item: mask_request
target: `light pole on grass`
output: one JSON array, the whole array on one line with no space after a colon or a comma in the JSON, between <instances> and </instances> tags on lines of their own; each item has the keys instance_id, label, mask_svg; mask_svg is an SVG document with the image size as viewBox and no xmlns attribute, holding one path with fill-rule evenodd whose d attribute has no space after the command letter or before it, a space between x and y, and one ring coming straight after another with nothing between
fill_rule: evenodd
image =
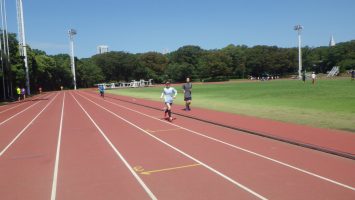
<instances>
[{"instance_id":1,"label":"light pole on grass","mask_svg":"<svg viewBox=\"0 0 355 200\"><path fill-rule=\"evenodd\" d=\"M302 63L301 45L301 32L303 28L304 27L300 25L296 25L295 27L294 25L294 31L295 29L298 33L298 45L299 57L298 61L299 59L299 64L298 75L299 79L301 79Z\"/></svg>"},{"instance_id":2,"label":"light pole on grass","mask_svg":"<svg viewBox=\"0 0 355 200\"><path fill-rule=\"evenodd\" d=\"M19 45L20 55L24 62L25 67L26 79L26 84L27 94L29 95L31 94L30 89L29 71L28 66L27 53L27 49L25 37L25 29L24 24L23 9L22 0L17 0L17 13L18 29L19 35L18 33L19 41Z\"/></svg>"},{"instance_id":3,"label":"light pole on grass","mask_svg":"<svg viewBox=\"0 0 355 200\"><path fill-rule=\"evenodd\" d=\"M70 41L70 46L71 62L71 67L73 78L74 91L75 89L76 91L76 81L75 68L74 51L74 35L78 34L77 33L76 30L72 29L71 28L68 32Z\"/></svg>"}]
</instances>

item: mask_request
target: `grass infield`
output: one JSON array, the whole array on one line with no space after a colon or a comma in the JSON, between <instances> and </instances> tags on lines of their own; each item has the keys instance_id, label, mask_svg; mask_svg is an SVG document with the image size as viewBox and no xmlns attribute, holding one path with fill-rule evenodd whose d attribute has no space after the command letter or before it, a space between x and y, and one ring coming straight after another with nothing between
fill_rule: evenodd
<instances>
[{"instance_id":1,"label":"grass infield","mask_svg":"<svg viewBox=\"0 0 355 200\"><path fill-rule=\"evenodd\" d=\"M216 84L194 83L192 92L193 102L192 107L198 107L227 112L276 120L325 128L345 130L355 132L355 82L345 78L341 79L323 79L317 80L314 86L310 81L304 82L296 80L249 81L234 81ZM155 86L157 87L142 88L107 90L108 93L116 94L141 98L157 101L161 101L160 97L163 86ZM172 86L178 90L178 96L174 103L184 105L181 84Z\"/></svg>"}]
</instances>

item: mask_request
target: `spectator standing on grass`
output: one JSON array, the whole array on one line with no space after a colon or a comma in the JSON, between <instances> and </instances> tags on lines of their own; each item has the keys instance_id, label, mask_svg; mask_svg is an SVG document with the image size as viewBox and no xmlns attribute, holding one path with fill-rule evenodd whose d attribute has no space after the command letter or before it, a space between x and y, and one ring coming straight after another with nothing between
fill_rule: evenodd
<instances>
[{"instance_id":1,"label":"spectator standing on grass","mask_svg":"<svg viewBox=\"0 0 355 200\"><path fill-rule=\"evenodd\" d=\"M184 110L186 111L190 111L191 110L190 105L192 101L191 91L192 89L192 83L190 82L190 78L186 78L186 83L182 86L184 94L185 108Z\"/></svg>"},{"instance_id":2,"label":"spectator standing on grass","mask_svg":"<svg viewBox=\"0 0 355 200\"><path fill-rule=\"evenodd\" d=\"M22 94L24 101L26 97L26 92L25 88L22 88L21 91L21 96Z\"/></svg>"},{"instance_id":3,"label":"spectator standing on grass","mask_svg":"<svg viewBox=\"0 0 355 200\"><path fill-rule=\"evenodd\" d=\"M302 74L302 79L305 84L306 78L306 70L304 70Z\"/></svg>"},{"instance_id":4,"label":"spectator standing on grass","mask_svg":"<svg viewBox=\"0 0 355 200\"><path fill-rule=\"evenodd\" d=\"M170 83L171 82L167 81L164 88L160 98L163 98L164 96L164 105L165 103L164 112L164 117L166 118L167 113L168 115L168 120L171 121L173 120L172 113L172 106L174 98L176 98L177 94L176 88L170 87Z\"/></svg>"},{"instance_id":5,"label":"spectator standing on grass","mask_svg":"<svg viewBox=\"0 0 355 200\"><path fill-rule=\"evenodd\" d=\"M311 76L312 80L312 84L315 84L316 75L314 71Z\"/></svg>"},{"instance_id":6,"label":"spectator standing on grass","mask_svg":"<svg viewBox=\"0 0 355 200\"><path fill-rule=\"evenodd\" d=\"M18 101L20 101L21 97L21 90L18 86L16 90L18 97Z\"/></svg>"},{"instance_id":7,"label":"spectator standing on grass","mask_svg":"<svg viewBox=\"0 0 355 200\"><path fill-rule=\"evenodd\" d=\"M351 73L352 80L351 78L352 82L355 78L355 70L353 69Z\"/></svg>"}]
</instances>

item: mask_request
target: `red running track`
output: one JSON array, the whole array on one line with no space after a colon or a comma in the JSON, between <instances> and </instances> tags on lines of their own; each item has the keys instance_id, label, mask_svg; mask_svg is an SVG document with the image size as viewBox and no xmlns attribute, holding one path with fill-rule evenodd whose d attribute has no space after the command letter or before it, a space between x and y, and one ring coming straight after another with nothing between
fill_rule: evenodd
<instances>
[{"instance_id":1,"label":"red running track","mask_svg":"<svg viewBox=\"0 0 355 200\"><path fill-rule=\"evenodd\" d=\"M38 101L32 101L0 107L0 199L24 199L28 200L55 199L61 200L68 199L190 199L355 199L355 161L248 134L181 117L171 123L161 119L163 113L158 111L108 98L104 100L96 94L80 91L66 91L42 95Z\"/></svg>"}]
</instances>

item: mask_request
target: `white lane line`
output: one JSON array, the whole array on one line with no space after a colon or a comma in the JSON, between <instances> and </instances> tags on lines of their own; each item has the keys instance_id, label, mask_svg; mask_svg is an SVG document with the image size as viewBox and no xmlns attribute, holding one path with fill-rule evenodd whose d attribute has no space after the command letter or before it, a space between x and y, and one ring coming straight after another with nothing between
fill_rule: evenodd
<instances>
[{"instance_id":1,"label":"white lane line","mask_svg":"<svg viewBox=\"0 0 355 200\"><path fill-rule=\"evenodd\" d=\"M22 105L25 105L23 103L21 104L19 104L10 108L4 110L0 112L0 114L13 109ZM26 103L27 103L27 102L26 101Z\"/></svg>"},{"instance_id":2,"label":"white lane line","mask_svg":"<svg viewBox=\"0 0 355 200\"><path fill-rule=\"evenodd\" d=\"M18 139L31 124L37 119L40 115L54 100L58 95L58 92L55 97L49 102L47 104L35 117L31 120L25 128L23 128L21 132L6 146L0 153L0 157L4 154L11 145Z\"/></svg>"},{"instance_id":3,"label":"white lane line","mask_svg":"<svg viewBox=\"0 0 355 200\"><path fill-rule=\"evenodd\" d=\"M211 171L232 183L238 187L241 188L246 191L258 198L263 200L267 200L267 198L259 194L251 189L236 181L219 171L206 164L192 156L179 149L168 143L153 135L147 131L133 123L127 120L113 112L98 104L94 102L86 97L79 94L81 96L99 107L100 107L118 118L134 127L153 138L169 147L190 159L198 163Z\"/></svg>"},{"instance_id":4,"label":"white lane line","mask_svg":"<svg viewBox=\"0 0 355 200\"><path fill-rule=\"evenodd\" d=\"M0 123L0 126L13 118L22 113L34 106L39 103L41 102L39 101L37 102L34 104L33 104L25 109L16 114L12 116Z\"/></svg>"},{"instance_id":5,"label":"white lane line","mask_svg":"<svg viewBox=\"0 0 355 200\"><path fill-rule=\"evenodd\" d=\"M88 113L73 95L72 93L71 95L75 100L88 117L95 126L99 131L106 141L111 147L117 155L122 161L132 174L144 189L151 199L156 200L158 200L157 199L150 189L147 186L143 181L137 174L133 169L133 168L126 160L123 156L113 144L106 135L91 117Z\"/></svg>"},{"instance_id":6,"label":"white lane line","mask_svg":"<svg viewBox=\"0 0 355 200\"><path fill-rule=\"evenodd\" d=\"M107 100L104 101L120 107L131 111L142 115L162 122L182 129L192 133L200 136L223 144L228 146L248 153L265 159L279 164L284 166L295 170L312 176L320 179L337 185L351 190L355 191L355 188L351 186L347 185L325 177L314 173L297 167L283 162L266 156L260 154L243 148L226 142L220 140L203 134L183 127L151 116L140 112L121 105L112 102ZM91 98L95 98L97 97L93 97Z\"/></svg>"},{"instance_id":7,"label":"white lane line","mask_svg":"<svg viewBox=\"0 0 355 200\"><path fill-rule=\"evenodd\" d=\"M22 103L20 103L17 105L9 108L2 111L0 111L0 114L5 112L9 110L11 110L22 105L24 105L28 103L30 101L34 101L32 100L40 99L38 98L42 96L39 96L33 99L31 99Z\"/></svg>"},{"instance_id":8,"label":"white lane line","mask_svg":"<svg viewBox=\"0 0 355 200\"><path fill-rule=\"evenodd\" d=\"M63 120L65 103L65 99L66 93L64 93L62 104L61 114L59 131L58 136L58 140L57 145L55 162L53 178L51 194L51 200L55 200L56 198L57 181L58 175L58 170L60 154L61 141L62 135Z\"/></svg>"}]
</instances>

